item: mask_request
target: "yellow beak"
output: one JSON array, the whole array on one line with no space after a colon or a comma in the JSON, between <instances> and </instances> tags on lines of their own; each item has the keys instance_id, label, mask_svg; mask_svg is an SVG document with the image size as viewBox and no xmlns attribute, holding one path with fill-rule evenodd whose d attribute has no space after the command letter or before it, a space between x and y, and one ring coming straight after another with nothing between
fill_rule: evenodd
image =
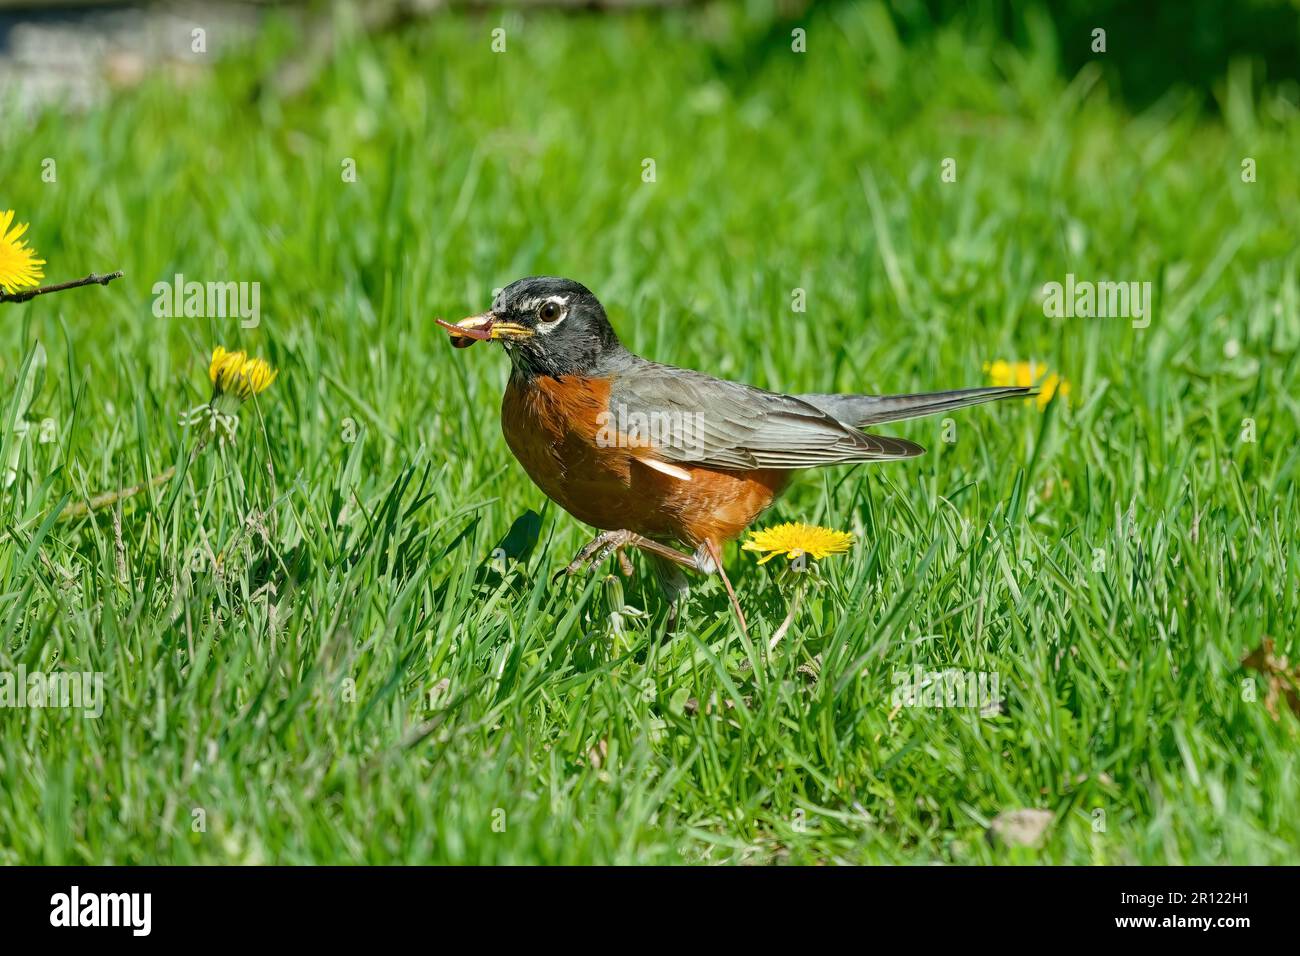
<instances>
[{"instance_id":1,"label":"yellow beak","mask_svg":"<svg viewBox=\"0 0 1300 956\"><path fill-rule=\"evenodd\" d=\"M533 330L516 323L499 321L489 312L463 319L453 325L440 319L436 320L441 325L456 339L473 341L480 340L515 340L529 338L536 334Z\"/></svg>"}]
</instances>

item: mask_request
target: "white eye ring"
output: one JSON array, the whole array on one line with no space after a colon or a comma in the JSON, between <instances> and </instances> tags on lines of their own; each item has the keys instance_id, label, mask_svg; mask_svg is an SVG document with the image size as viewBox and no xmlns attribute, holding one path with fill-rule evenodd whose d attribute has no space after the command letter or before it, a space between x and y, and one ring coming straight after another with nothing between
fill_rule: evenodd
<instances>
[{"instance_id":1,"label":"white eye ring","mask_svg":"<svg viewBox=\"0 0 1300 956\"><path fill-rule=\"evenodd\" d=\"M537 323L536 329L539 334L548 334L558 327L568 314L567 301L561 298L555 297L546 300L536 307Z\"/></svg>"}]
</instances>

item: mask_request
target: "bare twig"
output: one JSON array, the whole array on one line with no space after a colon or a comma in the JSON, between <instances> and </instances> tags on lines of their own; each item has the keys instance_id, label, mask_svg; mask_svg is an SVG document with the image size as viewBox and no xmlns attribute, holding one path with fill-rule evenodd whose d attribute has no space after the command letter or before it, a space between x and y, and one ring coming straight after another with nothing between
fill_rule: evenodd
<instances>
[{"instance_id":1,"label":"bare twig","mask_svg":"<svg viewBox=\"0 0 1300 956\"><path fill-rule=\"evenodd\" d=\"M87 500L68 504L59 515L59 520L64 521L79 517L134 496L149 487L157 486L171 479L174 475L176 470L175 466L170 466L155 476L150 481L125 488L101 493Z\"/></svg>"},{"instance_id":2,"label":"bare twig","mask_svg":"<svg viewBox=\"0 0 1300 956\"><path fill-rule=\"evenodd\" d=\"M71 289L95 284L106 285L112 281L124 277L124 272L119 270L111 273L102 275L93 273L84 278L37 288L21 292L11 293L0 292L0 303L9 302L21 303L41 295L59 292Z\"/></svg>"}]
</instances>

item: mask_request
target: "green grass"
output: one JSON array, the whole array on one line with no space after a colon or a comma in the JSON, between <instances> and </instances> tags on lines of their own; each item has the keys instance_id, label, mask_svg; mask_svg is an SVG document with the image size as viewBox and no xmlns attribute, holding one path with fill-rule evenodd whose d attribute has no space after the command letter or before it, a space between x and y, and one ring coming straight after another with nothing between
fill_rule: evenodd
<instances>
[{"instance_id":1,"label":"green grass","mask_svg":"<svg viewBox=\"0 0 1300 956\"><path fill-rule=\"evenodd\" d=\"M237 57L186 79L157 76L85 115L48 114L0 130L0 208L16 208L53 281L121 267L122 282L0 307L0 364L7 424L25 358L40 341L49 361L28 417L57 423L57 442L23 444L17 482L0 494L0 667L103 671L108 705L98 721L67 710L0 710L0 863L853 862L1296 863L1300 816L1296 721L1243 698L1241 656L1268 634L1297 657L1300 261L1295 242L1300 125L1286 100L1225 89L1222 119L1176 94L1132 116L1094 70L1061 80L1048 38L1016 50L965 24L903 47L878 4L813 15L804 56L729 6L662 17L510 16L507 54L488 49L497 16L442 16L385 38L352 38L302 96L278 100L263 82L296 38L279 23ZM744 641L715 580L696 587L680 634L665 639L662 599L646 577L548 583L591 532L547 502L507 452L496 417L508 363L492 348L453 352L432 320L477 312L512 278L549 273L579 278L599 295L628 346L658 359L781 390L910 391L981 384L988 359L1040 359L1071 381L1070 404L1007 404L958 412L954 444L934 419L888 427L932 450L917 461L806 473L763 521L812 520L860 534L774 654L759 650L786 611L778 579L732 547L727 560L756 640ZM206 354L217 342L267 355L282 373L244 412L237 449L196 455L176 416L207 398ZM1155 322L1045 318L1036 294L1064 274L1154 282ZM1003 712L891 707L892 674L914 666L996 672L1006 698ZM179 272L195 280L261 281L263 322L153 317L151 287ZM1041 850L992 848L983 831L999 811L1047 807L1056 819ZM180 475L123 504L74 521L53 521L63 503L145 480L178 463ZM957 159L958 182L939 181L943 158ZM58 183L40 181L43 158L57 159ZM1258 182L1241 182L1242 157L1257 160ZM807 313L791 312L792 289L806 289ZM342 183L343 158L356 159L358 182ZM1243 418L1257 422L1258 442L1240 441ZM641 182L642 159L656 160L657 183Z\"/></svg>"}]
</instances>

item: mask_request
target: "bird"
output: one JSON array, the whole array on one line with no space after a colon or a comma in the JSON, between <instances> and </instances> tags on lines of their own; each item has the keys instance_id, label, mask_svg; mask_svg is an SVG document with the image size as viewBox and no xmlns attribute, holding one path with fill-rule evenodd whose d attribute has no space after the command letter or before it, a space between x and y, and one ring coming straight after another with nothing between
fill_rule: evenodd
<instances>
[{"instance_id":1,"label":"bird","mask_svg":"<svg viewBox=\"0 0 1300 956\"><path fill-rule=\"evenodd\" d=\"M910 459L926 450L910 440L866 432L866 428L993 401L1033 395L1032 387L1000 386L893 395L815 393L784 394L645 359L623 346L598 298L580 282L555 276L531 276L516 280L497 293L489 310L454 323L436 319L460 349L484 340L501 344L512 365L501 406L501 426L507 446L539 489L576 519L600 531L556 576L571 575L616 555L627 572L626 548L644 552L669 599L669 628L690 585L682 569L720 576L741 627L747 634L745 616L723 565L722 547L749 527L778 497L797 471L823 466Z\"/></svg>"}]
</instances>

